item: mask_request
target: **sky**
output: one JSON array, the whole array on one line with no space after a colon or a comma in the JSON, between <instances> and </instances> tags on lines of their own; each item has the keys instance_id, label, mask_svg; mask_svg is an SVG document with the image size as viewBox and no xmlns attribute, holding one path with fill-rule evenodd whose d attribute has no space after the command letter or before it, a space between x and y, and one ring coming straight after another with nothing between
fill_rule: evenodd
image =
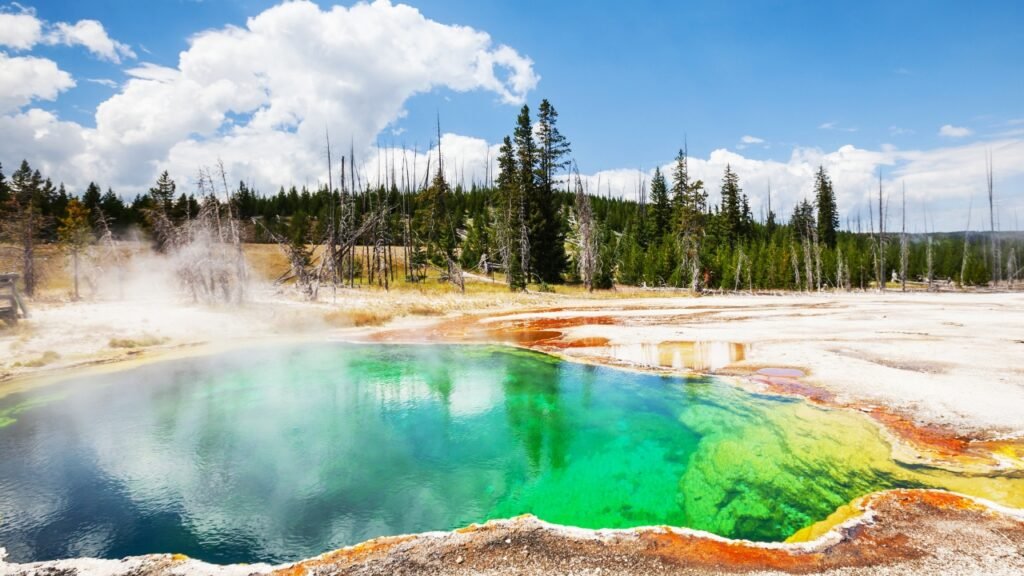
<instances>
[{"instance_id":1,"label":"sky","mask_svg":"<svg viewBox=\"0 0 1024 576\"><path fill-rule=\"evenodd\" d=\"M589 191L635 198L655 167L667 168L679 147L687 146L694 175L704 180L715 201L725 164L737 170L756 216L765 212L770 188L772 208L788 217L795 203L811 194L814 170L824 165L835 183L843 226L864 220L880 176L895 219L906 189L909 229L955 230L988 227L985 157L992 157L999 229L1019 229L1024 212L1024 4L1016 1L942 2L780 2L776 1L610 2L474 2L431 0L387 3L275 2L259 0L39 1L0 2L0 161L8 175L23 158L75 192L93 181L129 196L145 191L165 168L186 190L201 167L223 162L231 180L245 180L267 194L283 186L315 186L327 179L325 132L331 135L334 159L354 148L362 177L374 182L390 161L415 167L421 179L435 143L438 117L449 178L467 183L493 174L497 144L512 130L519 108L548 98L559 112L559 127L572 143L573 155Z\"/></svg>"}]
</instances>

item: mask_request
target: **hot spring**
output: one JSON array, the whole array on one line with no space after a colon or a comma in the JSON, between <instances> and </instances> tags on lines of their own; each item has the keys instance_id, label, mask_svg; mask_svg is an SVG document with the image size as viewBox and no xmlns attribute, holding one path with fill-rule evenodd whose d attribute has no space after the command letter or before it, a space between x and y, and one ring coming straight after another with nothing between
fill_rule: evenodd
<instances>
[{"instance_id":1,"label":"hot spring","mask_svg":"<svg viewBox=\"0 0 1024 576\"><path fill-rule=\"evenodd\" d=\"M699 529L734 538L778 542L866 492L899 487L943 487L1023 506L1024 480L995 477L966 478L941 470L897 464L881 431L862 414L814 407L805 401L753 394L719 379L662 377L564 362L541 354L494 346L423 346L327 344L255 349L153 364L116 373L75 379L0 399L0 542L14 562L85 556L113 558L155 552L177 552L211 562L289 562L378 536L457 528L471 523L529 513L553 523L590 528L618 528L664 524Z\"/></svg>"}]
</instances>

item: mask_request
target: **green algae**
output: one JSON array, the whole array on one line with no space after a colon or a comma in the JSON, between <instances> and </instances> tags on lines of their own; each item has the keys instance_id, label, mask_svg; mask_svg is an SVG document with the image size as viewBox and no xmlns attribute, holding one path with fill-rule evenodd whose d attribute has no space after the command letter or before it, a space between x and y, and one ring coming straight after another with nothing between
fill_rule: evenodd
<instances>
[{"instance_id":1,"label":"green algae","mask_svg":"<svg viewBox=\"0 0 1024 576\"><path fill-rule=\"evenodd\" d=\"M38 396L28 398L10 406L0 407L0 429L14 424L17 420L16 416L26 411L45 404L64 398L66 394L50 394L46 395Z\"/></svg>"},{"instance_id":2,"label":"green algae","mask_svg":"<svg viewBox=\"0 0 1024 576\"><path fill-rule=\"evenodd\" d=\"M79 555L114 557L173 549L201 559L220 562L289 561L381 535L456 528L474 522L532 513L546 521L590 528L616 528L664 524L697 528L730 537L779 542L860 496L877 490L907 487L946 488L1023 507L1023 480L1006 477L965 477L934 468L906 466L896 462L880 429L860 413L819 408L801 401L748 393L725 381L709 378L671 378L572 364L523 350L482 346L372 346L326 345L182 360L66 384L66 400L37 403L31 395L5 399L0 415L24 405L17 422L0 431L0 487L0 539L17 561Z\"/></svg>"}]
</instances>

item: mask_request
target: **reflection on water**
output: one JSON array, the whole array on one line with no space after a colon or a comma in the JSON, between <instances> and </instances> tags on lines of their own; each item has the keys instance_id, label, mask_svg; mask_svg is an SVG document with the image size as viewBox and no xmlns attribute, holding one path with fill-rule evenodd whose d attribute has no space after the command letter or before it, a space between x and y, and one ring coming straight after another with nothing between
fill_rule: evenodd
<instances>
[{"instance_id":1,"label":"reflection on water","mask_svg":"<svg viewBox=\"0 0 1024 576\"><path fill-rule=\"evenodd\" d=\"M711 378L667 378L572 364L523 350L468 346L325 346L266 349L152 365L129 371L74 381L41 395L17 395L0 400L0 412L18 406L0 428L0 541L15 562L85 555L105 557L172 551L214 562L288 561L381 535L445 529L529 512L551 522L598 528L661 524L689 526L733 537L778 541L861 494L886 487L944 486L1019 506L1024 504L1022 481L1003 478L963 479L941 471L899 467L875 427L858 414L825 411L802 402L752 395Z\"/></svg>"},{"instance_id":2,"label":"reflection on water","mask_svg":"<svg viewBox=\"0 0 1024 576\"><path fill-rule=\"evenodd\" d=\"M659 343L617 344L608 346L608 354L616 360L641 366L704 371L715 370L745 359L745 348L743 344L720 341L668 341Z\"/></svg>"}]
</instances>

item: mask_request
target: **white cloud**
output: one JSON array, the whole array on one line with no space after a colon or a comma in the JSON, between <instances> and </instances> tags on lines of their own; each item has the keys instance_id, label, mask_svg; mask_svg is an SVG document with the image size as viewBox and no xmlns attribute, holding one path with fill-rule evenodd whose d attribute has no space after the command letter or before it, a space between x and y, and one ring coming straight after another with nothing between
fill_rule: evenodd
<instances>
[{"instance_id":1,"label":"white cloud","mask_svg":"<svg viewBox=\"0 0 1024 576\"><path fill-rule=\"evenodd\" d=\"M761 138L749 135L745 135L741 137L741 143L746 145L757 144L761 144L765 142L765 140Z\"/></svg>"},{"instance_id":2,"label":"white cloud","mask_svg":"<svg viewBox=\"0 0 1024 576\"><path fill-rule=\"evenodd\" d=\"M104 86L110 88L116 88L119 86L117 82L111 79L107 78L86 78L85 80L90 83Z\"/></svg>"},{"instance_id":3,"label":"white cloud","mask_svg":"<svg viewBox=\"0 0 1024 576\"><path fill-rule=\"evenodd\" d=\"M102 24L95 20L81 20L73 24L65 22L49 23L38 18L33 10L14 5L22 10L17 13L0 12L0 46L5 46L17 50L29 50L40 42L52 45L82 46L97 57L119 64L123 58L135 58L135 54L129 46L110 38Z\"/></svg>"},{"instance_id":4,"label":"white cloud","mask_svg":"<svg viewBox=\"0 0 1024 576\"><path fill-rule=\"evenodd\" d=\"M120 42L111 39L101 23L95 20L81 20L74 24L61 22L54 25L52 30L45 36L45 41L50 44L79 45L84 47L94 55L117 64L121 63L122 58L134 59L136 56L129 46Z\"/></svg>"},{"instance_id":5,"label":"white cloud","mask_svg":"<svg viewBox=\"0 0 1024 576\"><path fill-rule=\"evenodd\" d=\"M829 130L847 132L853 133L858 131L859 129L855 127L846 127L840 126L839 122L832 121L828 121L830 122L825 122L819 125L818 128L824 130Z\"/></svg>"},{"instance_id":6,"label":"white cloud","mask_svg":"<svg viewBox=\"0 0 1024 576\"><path fill-rule=\"evenodd\" d=\"M148 62L141 62L138 66L124 70L126 74L134 78L145 80L151 80L161 82L170 82L180 78L180 73L178 69L162 66Z\"/></svg>"},{"instance_id":7,"label":"white cloud","mask_svg":"<svg viewBox=\"0 0 1024 576\"><path fill-rule=\"evenodd\" d=\"M59 69L56 63L48 59L29 56L10 56L0 51L0 113L9 112L25 106L33 100L54 100L59 93L74 86L75 82L68 73Z\"/></svg>"},{"instance_id":8,"label":"white cloud","mask_svg":"<svg viewBox=\"0 0 1024 576\"><path fill-rule=\"evenodd\" d=\"M42 39L42 24L31 11L24 11L20 13L6 13L0 12L0 46L5 46L17 50L28 50Z\"/></svg>"},{"instance_id":9,"label":"white cloud","mask_svg":"<svg viewBox=\"0 0 1024 576\"><path fill-rule=\"evenodd\" d=\"M939 131L939 135L942 136L952 138L960 138L970 136L973 132L972 130L966 127L961 127L947 124L942 126Z\"/></svg>"},{"instance_id":10,"label":"white cloud","mask_svg":"<svg viewBox=\"0 0 1024 576\"><path fill-rule=\"evenodd\" d=\"M495 45L486 32L431 21L411 7L380 2L324 10L309 2L284 3L249 19L243 28L232 26L198 33L173 68L143 62L127 70L129 80L96 109L96 128L88 128L37 108L23 109L34 100L52 99L75 83L52 62L41 58L0 56L0 161L12 167L24 157L49 176L79 191L91 180L129 195L146 190L162 169L169 169L185 191L199 167L224 159L231 180L244 180L271 194L281 185L314 185L327 179L323 131L330 130L336 163L354 141L361 180L377 181L377 154L388 177L393 159L400 184L404 172L422 183L428 160L436 168L436 151L373 148L379 133L395 128L409 97L441 87L456 91L485 90L507 103L520 103L539 81L530 60L508 47ZM917 208L925 202L939 229L962 228L968 197L982 190L986 149L995 156L997 197L1009 223L1014 209L1024 212L1024 171L1024 139L1009 136L930 150L901 150L889 145L873 150L844 146L832 151L797 147L785 161L756 160L722 148L703 158L691 158L691 175L704 180L715 202L726 162L739 174L756 216L766 203L765 192L771 182L773 210L787 218L796 202L810 196L815 168L823 164L834 180L843 217L862 211L866 223L868 202L876 191L878 169L883 167L886 189L894 191L901 180L907 183L908 202ZM478 138L445 133L441 141L450 182L479 183L496 174L497 145ZM651 173L617 168L583 176L590 192L633 197L641 177L649 182ZM851 130L829 121L821 129Z\"/></svg>"},{"instance_id":11,"label":"white cloud","mask_svg":"<svg viewBox=\"0 0 1024 576\"><path fill-rule=\"evenodd\" d=\"M883 174L883 188L895 199L896 189L905 182L907 188L908 228L924 230L923 218L926 211L931 225L940 230L956 230L965 227L967 206L972 195L981 193L985 180L985 156L990 150L995 160L997 210L1003 214L1004 228L1013 224L1015 211L1024 215L1024 196L1019 191L1024 188L1024 140L1018 138L987 141L929 150L901 150L891 146L870 150L847 145L829 153L815 148L795 148L787 161L755 160L725 149L714 150L707 158L690 157L689 164L691 178L703 180L711 203L717 203L722 174L727 163L740 176L742 189L749 196L753 213L757 218L767 206L767 190L770 182L772 193L772 209L783 218L788 218L797 202L813 196L814 174L820 164L828 171L835 187L843 226L849 224L854 228L859 213L863 230L868 228L868 211L877 198L879 168ZM589 192L636 199L639 180L649 181L654 170L643 172L633 169L612 169L584 175L584 182ZM662 173L671 174L672 163L661 165ZM975 211L974 226L980 221L980 212ZM898 207L891 210L892 218L898 218Z\"/></svg>"},{"instance_id":12,"label":"white cloud","mask_svg":"<svg viewBox=\"0 0 1024 576\"><path fill-rule=\"evenodd\" d=\"M404 104L410 96L443 87L454 91L489 90L505 103L520 104L539 81L530 59L505 46L495 45L487 33L463 26L449 26L428 19L414 8L382 1L322 9L307 0L277 5L249 19L243 27L228 26L195 34L174 68L143 63L126 71L130 78L117 93L96 107L95 128L80 127L78 162L64 165L59 158L39 157L46 143L39 139L0 148L0 159L6 162L35 157L60 168L54 177L80 187L97 173L103 182L127 194L147 188L160 170L167 169L183 179L221 157L233 179L244 179L264 190L275 190L280 185L301 185L326 179L323 134L327 128L336 142L355 142L357 154L365 158L379 132L405 115ZM27 123L22 114L9 122ZM82 172L74 166L89 166Z\"/></svg>"}]
</instances>

